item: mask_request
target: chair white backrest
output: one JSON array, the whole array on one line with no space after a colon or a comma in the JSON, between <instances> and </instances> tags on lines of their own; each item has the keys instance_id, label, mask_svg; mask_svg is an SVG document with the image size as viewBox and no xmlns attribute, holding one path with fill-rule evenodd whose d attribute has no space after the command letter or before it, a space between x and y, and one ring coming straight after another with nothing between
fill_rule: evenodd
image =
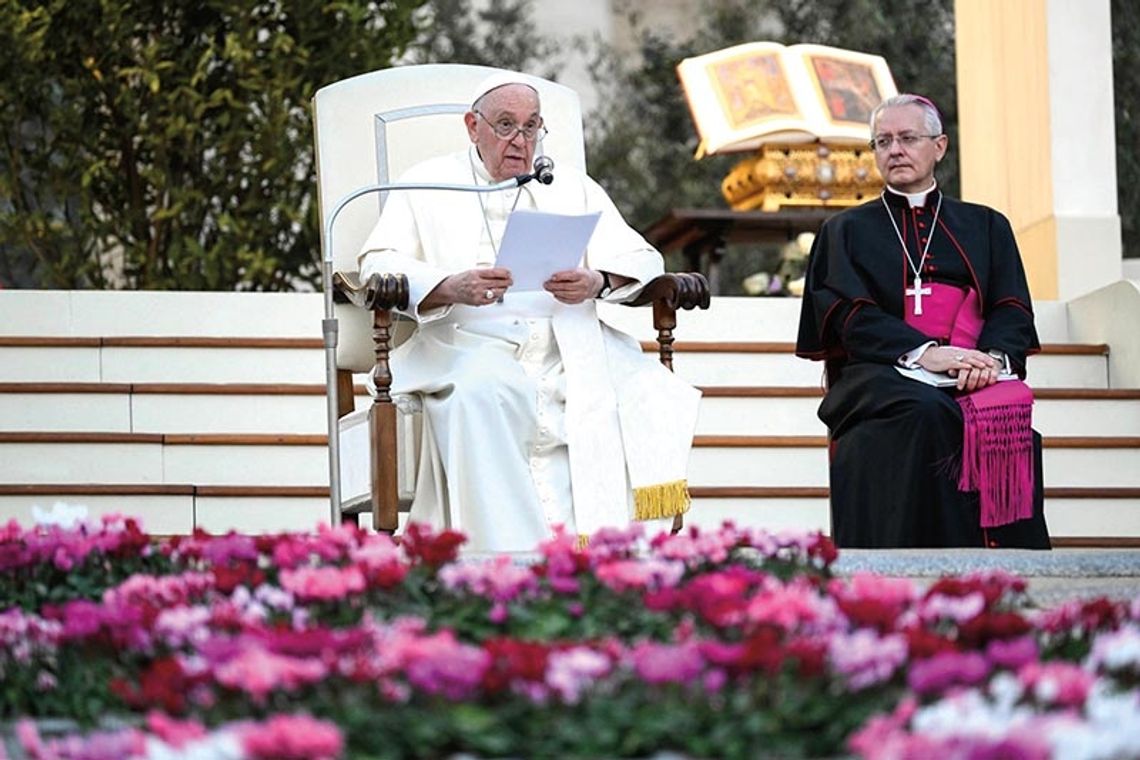
<instances>
[{"instance_id":1,"label":"chair white backrest","mask_svg":"<svg viewBox=\"0 0 1140 760\"><path fill-rule=\"evenodd\" d=\"M470 108L470 95L477 84L497 69L461 64L430 64L389 68L343 80L320 89L313 98L319 206L322 238L325 233L325 215L333 210L340 199L356 189L373 184L394 182L407 168L427 158L460 150L470 143L461 115ZM576 92L555 82L531 77L539 91L543 118L550 132L535 152L552 156L557 166L568 165L586 169L580 100ZM333 262L336 271L357 271L356 256L378 219L385 194L366 195L350 203L337 218L333 232ZM370 372L374 361L371 333L371 314L359 308L338 306L336 312L339 328L337 367L357 372Z\"/></svg>"}]
</instances>

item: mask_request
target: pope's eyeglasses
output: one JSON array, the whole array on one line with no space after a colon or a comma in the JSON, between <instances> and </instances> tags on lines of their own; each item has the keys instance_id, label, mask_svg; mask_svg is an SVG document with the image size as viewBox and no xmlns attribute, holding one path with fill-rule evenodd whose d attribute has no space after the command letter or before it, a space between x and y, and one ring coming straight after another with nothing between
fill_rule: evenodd
<instances>
[{"instance_id":1,"label":"pope's eyeglasses","mask_svg":"<svg viewBox=\"0 0 1140 760\"><path fill-rule=\"evenodd\" d=\"M508 118L501 118L495 121L491 121L476 109L474 113L488 124L497 137L504 140L513 140L517 134L521 133L527 142L543 138L549 132L541 120L529 121L525 124L520 126Z\"/></svg>"}]
</instances>

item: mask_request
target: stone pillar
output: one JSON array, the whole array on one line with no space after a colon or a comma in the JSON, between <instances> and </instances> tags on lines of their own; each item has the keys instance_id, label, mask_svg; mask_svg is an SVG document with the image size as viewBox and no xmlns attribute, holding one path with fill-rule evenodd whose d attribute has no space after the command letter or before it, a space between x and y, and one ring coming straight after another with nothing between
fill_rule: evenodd
<instances>
[{"instance_id":1,"label":"stone pillar","mask_svg":"<svg viewBox=\"0 0 1140 760\"><path fill-rule=\"evenodd\" d=\"M1117 205L1111 35L1109 0L955 0L957 76L962 199L996 207L1010 218L1022 252L1034 299L1067 300L1122 279L1122 245Z\"/></svg>"}]
</instances>

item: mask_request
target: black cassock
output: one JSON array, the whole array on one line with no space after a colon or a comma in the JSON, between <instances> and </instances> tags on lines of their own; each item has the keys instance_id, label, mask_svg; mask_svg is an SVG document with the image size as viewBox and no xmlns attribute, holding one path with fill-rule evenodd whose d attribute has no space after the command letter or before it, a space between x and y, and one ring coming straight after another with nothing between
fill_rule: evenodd
<instances>
[{"instance_id":1,"label":"black cassock","mask_svg":"<svg viewBox=\"0 0 1140 760\"><path fill-rule=\"evenodd\" d=\"M929 234L934 231L922 272L923 285L939 282L978 290L984 322L977 348L984 351L996 349L1008 354L1014 370L1024 378L1026 355L1039 350L1030 297L1021 259L1008 220L996 211L930 192L923 207L910 208L907 199L888 190L882 197L828 219L815 240L808 266L796 352L801 357L825 361L828 389L818 414L831 433L830 495L833 539L842 547L990 547L1050 548L1044 517L1040 436L1034 432L1034 517L984 531L980 526L978 494L958 491L956 477L962 446L963 419L954 391L933 387L904 377L895 370L901 356L932 339L904 322L903 308L913 309L913 298L903 297L914 278L898 236L904 237L913 265L918 265ZM942 204L935 224L935 211L940 195ZM899 231L892 227L888 206Z\"/></svg>"}]
</instances>

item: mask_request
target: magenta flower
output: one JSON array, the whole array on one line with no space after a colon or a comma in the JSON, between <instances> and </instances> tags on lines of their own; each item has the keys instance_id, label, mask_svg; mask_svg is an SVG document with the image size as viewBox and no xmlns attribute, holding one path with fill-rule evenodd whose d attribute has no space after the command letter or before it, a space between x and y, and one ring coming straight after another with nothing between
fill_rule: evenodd
<instances>
[{"instance_id":1,"label":"magenta flower","mask_svg":"<svg viewBox=\"0 0 1140 760\"><path fill-rule=\"evenodd\" d=\"M1029 635L1009 640L993 639L986 645L985 655L994 666L1016 671L1026 664L1036 661L1039 655L1039 649L1034 638Z\"/></svg>"},{"instance_id":2,"label":"magenta flower","mask_svg":"<svg viewBox=\"0 0 1140 760\"><path fill-rule=\"evenodd\" d=\"M399 649L395 652L409 682L418 688L430 694L441 694L451 699L463 699L473 696L491 663L491 656L482 649L458 642L451 631L442 631L436 634L419 637L403 637L391 643Z\"/></svg>"},{"instance_id":3,"label":"magenta flower","mask_svg":"<svg viewBox=\"0 0 1140 760\"><path fill-rule=\"evenodd\" d=\"M84 639L96 634L102 628L103 614L102 607L96 603L85 600L75 600L64 604L60 611L60 622L62 623L61 640L75 640Z\"/></svg>"},{"instance_id":4,"label":"magenta flower","mask_svg":"<svg viewBox=\"0 0 1140 760\"><path fill-rule=\"evenodd\" d=\"M971 686L981 682L989 675L990 667L985 657L975 652L942 652L930 658L913 663L908 674L908 684L912 690L921 695L941 693L953 686Z\"/></svg>"}]
</instances>

